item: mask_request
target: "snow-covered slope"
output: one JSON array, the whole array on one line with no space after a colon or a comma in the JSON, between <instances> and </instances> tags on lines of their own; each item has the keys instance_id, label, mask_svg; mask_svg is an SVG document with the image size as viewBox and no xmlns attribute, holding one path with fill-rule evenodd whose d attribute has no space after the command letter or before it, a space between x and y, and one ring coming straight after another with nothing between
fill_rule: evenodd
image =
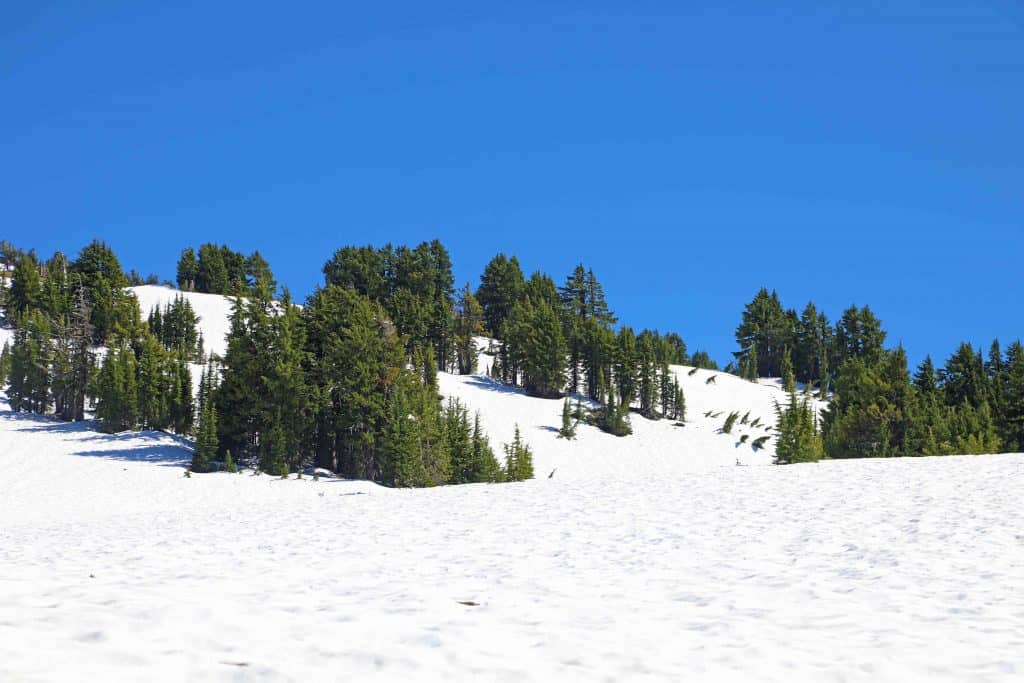
<instances>
[{"instance_id":1,"label":"snow-covered slope","mask_svg":"<svg viewBox=\"0 0 1024 683\"><path fill-rule=\"evenodd\" d=\"M581 424L575 441L558 440L562 401L529 398L520 391L491 380L484 375L459 376L440 373L439 383L442 394L458 398L473 411L478 411L495 448L511 440L516 424L535 453L535 468L538 476L547 476L555 469L558 477L648 475L652 472L684 472L723 466L771 464L774 454L774 432L766 428L775 425L775 401L783 402L786 398L776 379L753 383L719 372L672 366L688 401L686 426L675 426L673 420L651 421L632 415L633 435L618 438ZM164 306L178 296L186 297L200 317L199 325L208 351L224 354L232 301L224 296L183 292L159 286L132 287L144 316L154 306ZM747 425L737 422L731 435L720 433L728 413L749 414ZM762 435L772 435L762 450L754 451L751 442ZM478 367L483 372L493 360L482 353ZM199 368L193 368L194 381L198 381ZM760 427L751 427L749 423L760 419ZM484 350L487 339L477 339Z\"/></svg>"},{"instance_id":2,"label":"snow-covered slope","mask_svg":"<svg viewBox=\"0 0 1024 683\"><path fill-rule=\"evenodd\" d=\"M205 354L214 353L223 356L226 351L226 338L230 328L230 315L232 308L232 300L222 295L186 292L167 287L155 285L146 285L129 288L138 299L142 317L146 318L154 307L162 308L174 301L176 297L182 297L187 300L199 318L199 327L203 336Z\"/></svg>"},{"instance_id":3,"label":"snow-covered slope","mask_svg":"<svg viewBox=\"0 0 1024 683\"><path fill-rule=\"evenodd\" d=\"M511 441L516 424L533 451L537 476L547 476L555 469L560 477L648 477L655 473L668 474L726 466L771 464L774 453L775 401L785 402L786 395L778 386L755 384L718 371L698 370L683 366L672 366L684 392L687 405L687 422L681 427L671 420L652 421L635 414L630 417L634 434L624 437L612 436L590 426L580 425L574 440L559 439L557 433L561 423L562 399L549 400L534 398L482 375L463 376L439 374L439 385L443 395L457 397L473 411L479 411L482 423L496 446ZM723 433L722 428L728 414L734 410L747 417L747 425L737 420L730 435ZM755 438L766 435L771 436L764 448L755 452L751 444ZM758 428L749 426L754 421L760 421Z\"/></svg>"},{"instance_id":4,"label":"snow-covered slope","mask_svg":"<svg viewBox=\"0 0 1024 683\"><path fill-rule=\"evenodd\" d=\"M1020 551L1024 514L1018 495L1024 460L1020 455L848 461L781 467L724 467L690 474L665 471L656 454L635 463L630 477L539 479L518 483L391 491L363 482L295 480L227 473L182 477L190 452L172 437L152 433L113 435L10 411L0 402L0 681L128 680L385 680L548 681L552 680L1011 681L1024 673L1024 576Z\"/></svg>"}]
</instances>

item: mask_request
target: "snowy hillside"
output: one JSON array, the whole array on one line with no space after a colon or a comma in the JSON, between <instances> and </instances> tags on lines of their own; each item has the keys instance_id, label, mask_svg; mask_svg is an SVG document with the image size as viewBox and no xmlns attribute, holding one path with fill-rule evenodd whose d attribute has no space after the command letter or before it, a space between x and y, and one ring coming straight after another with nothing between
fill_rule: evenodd
<instances>
[{"instance_id":1,"label":"snowy hillside","mask_svg":"<svg viewBox=\"0 0 1024 683\"><path fill-rule=\"evenodd\" d=\"M153 308L163 308L180 296L187 300L199 318L199 327L202 333L204 344L204 354L214 353L223 356L226 351L226 338L230 328L230 316L232 308L232 300L222 295L186 292L167 287L155 285L145 285L130 288L138 300L141 313L144 320Z\"/></svg>"},{"instance_id":2,"label":"snowy hillside","mask_svg":"<svg viewBox=\"0 0 1024 683\"><path fill-rule=\"evenodd\" d=\"M73 424L12 412L0 406L0 680L498 680L1010 681L1024 673L1021 544L1024 510L1018 502L1024 457L1015 455L847 461L780 467L728 467L676 475L661 470L662 454L633 463L630 478L543 478L521 483L393 491L364 482L295 480L227 473L182 477L191 453L172 437L154 433L103 435Z\"/></svg>"},{"instance_id":3,"label":"snowy hillside","mask_svg":"<svg viewBox=\"0 0 1024 683\"><path fill-rule=\"evenodd\" d=\"M632 415L633 435L617 438L582 424L574 441L558 440L562 401L530 398L518 390L498 383L483 375L462 376L440 373L439 384L443 396L457 397L473 411L478 411L495 448L511 440L516 424L535 453L535 466L538 476L547 476L557 468L556 476L643 476L652 471L666 473L692 471L723 466L771 464L774 454L774 438L770 438L763 449L756 451L750 445L756 437L774 434L768 428L775 424L775 401L784 402L785 396L775 379L755 384L718 371L698 370L691 375L691 367L673 366L687 400L687 418L685 427L674 426L672 420L652 421ZM196 311L207 351L224 354L232 300L225 296L184 292L160 286L132 287L144 316L154 306L162 307L183 295ZM720 433L728 413L750 414L746 426L738 421L731 434ZM492 363L491 357L481 353L480 370ZM193 368L194 381L198 381L199 369ZM748 423L760 420L757 428ZM482 349L486 347L486 340L480 339Z\"/></svg>"},{"instance_id":4,"label":"snowy hillside","mask_svg":"<svg viewBox=\"0 0 1024 683\"><path fill-rule=\"evenodd\" d=\"M778 386L752 383L717 371L698 370L691 376L689 367L672 366L686 397L687 418L685 427L676 426L672 420L650 421L636 414L631 416L633 434L625 437L611 436L592 426L579 425L576 439L569 441L557 437L563 401L533 398L482 375L461 376L440 373L439 384L443 395L457 397L472 410L480 412L483 425L495 444L511 441L516 423L534 452L537 476L546 476L557 468L556 476L645 477L657 472L665 474L693 471L723 466L771 464L774 454L774 432L766 428L775 424L775 401L784 402L786 397ZM733 411L749 416L745 425L737 421L730 435L721 432L726 416ZM753 439L772 434L764 449L756 451L750 446ZM749 423L759 420L759 427L751 427ZM740 442L743 435L749 435L745 443Z\"/></svg>"}]
</instances>

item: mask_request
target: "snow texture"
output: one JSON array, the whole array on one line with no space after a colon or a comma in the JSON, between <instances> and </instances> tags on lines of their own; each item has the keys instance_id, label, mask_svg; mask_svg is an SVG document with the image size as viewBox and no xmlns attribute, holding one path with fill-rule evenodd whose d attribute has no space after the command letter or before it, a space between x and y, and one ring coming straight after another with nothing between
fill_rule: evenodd
<instances>
[{"instance_id":1,"label":"snow texture","mask_svg":"<svg viewBox=\"0 0 1024 683\"><path fill-rule=\"evenodd\" d=\"M660 453L621 448L630 465L586 478L579 463L561 464L556 475L516 484L389 490L364 482L295 480L227 473L182 477L191 453L180 439L157 433L102 435L78 425L10 412L3 403L0 413L0 680L576 680L744 680L793 681L1015 680L1024 670L1024 510L1018 497L1024 458L1019 455L849 461L779 467L721 467L686 473ZM509 403L527 400L508 392L496 394Z\"/></svg>"}]
</instances>

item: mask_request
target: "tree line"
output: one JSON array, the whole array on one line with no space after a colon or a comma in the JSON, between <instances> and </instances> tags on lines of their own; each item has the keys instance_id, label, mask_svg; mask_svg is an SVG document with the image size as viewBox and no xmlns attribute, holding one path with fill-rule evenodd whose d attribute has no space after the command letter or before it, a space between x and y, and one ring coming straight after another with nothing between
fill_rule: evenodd
<instances>
[{"instance_id":1,"label":"tree line","mask_svg":"<svg viewBox=\"0 0 1024 683\"><path fill-rule=\"evenodd\" d=\"M781 377L790 397L779 410L779 431L776 452L782 462L835 458L991 453L1024 449L1024 351L1018 339L1003 350L998 340L993 341L986 354L964 341L939 368L928 355L912 374L903 347L885 349L886 331L869 307L850 306L833 326L811 301L798 317L794 309L784 310L776 293L761 289L744 309L735 337L739 348L729 369L746 378ZM806 397L797 398L796 382L806 382L806 395L816 385L819 398L829 402L819 420Z\"/></svg>"},{"instance_id":2,"label":"tree line","mask_svg":"<svg viewBox=\"0 0 1024 683\"><path fill-rule=\"evenodd\" d=\"M278 285L269 264L256 252L247 257L224 246L208 244L182 251L177 274L180 289L230 295L233 303L225 355L206 359L194 311L183 296L143 317L116 255L103 242L91 242L72 261L59 252L47 260L0 243L0 277L11 284L0 291L6 320L15 327L14 344L0 352L0 366L12 407L81 421L91 406L102 430L163 429L196 436L196 471L243 462L275 475L312 466L401 487L521 478L532 458L521 437L502 460L494 454L479 424L462 405L443 403L437 389L437 372L481 373L542 398L578 397L564 403L562 435L570 438L581 421L622 437L631 432L631 415L685 422L686 403L672 364L718 369L705 352L689 353L681 335L620 325L593 270L579 263L560 283L540 271L526 278L517 258L499 253L486 264L475 289L467 283L456 291L449 252L436 240L414 246L345 246L323 264L323 283L298 307ZM776 292L762 289L741 313L735 358L725 369L747 378L782 376L790 400L780 407L776 452L781 463L818 458L985 452L1024 447L1024 358L1019 341L1003 350L994 342L986 357L965 343L938 369L929 358L911 375L902 348L886 349L883 326L869 307L849 307L834 324L811 302L800 313L783 307ZM820 416L796 390L799 381L829 404ZM198 396L192 391L193 371L201 371Z\"/></svg>"}]
</instances>

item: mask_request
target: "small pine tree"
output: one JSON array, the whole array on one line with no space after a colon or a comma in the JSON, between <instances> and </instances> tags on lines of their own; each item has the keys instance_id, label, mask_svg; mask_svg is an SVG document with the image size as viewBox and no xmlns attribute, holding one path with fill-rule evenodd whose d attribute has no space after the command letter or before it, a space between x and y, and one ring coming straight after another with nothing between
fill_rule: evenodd
<instances>
[{"instance_id":1,"label":"small pine tree","mask_svg":"<svg viewBox=\"0 0 1024 683\"><path fill-rule=\"evenodd\" d=\"M506 457L506 476L508 481L521 481L532 479L534 475L531 449L523 442L518 425L516 425L513 442L504 446Z\"/></svg>"},{"instance_id":2,"label":"small pine tree","mask_svg":"<svg viewBox=\"0 0 1024 683\"><path fill-rule=\"evenodd\" d=\"M727 417L724 424L722 429L723 433L727 434L731 434L733 426L739 417L739 412L731 412Z\"/></svg>"},{"instance_id":3,"label":"small pine tree","mask_svg":"<svg viewBox=\"0 0 1024 683\"><path fill-rule=\"evenodd\" d=\"M796 380L791 355L788 348L783 352L780 364L780 375L783 381L783 388L787 393L796 392Z\"/></svg>"},{"instance_id":4,"label":"small pine tree","mask_svg":"<svg viewBox=\"0 0 1024 683\"><path fill-rule=\"evenodd\" d=\"M776 464L787 464L799 462L813 462L819 460L823 454L822 438L818 430L813 409L807 397L798 398L795 386L789 393L789 405L784 409L776 403L776 411L778 418L778 435L775 458Z\"/></svg>"},{"instance_id":5,"label":"small pine tree","mask_svg":"<svg viewBox=\"0 0 1024 683\"><path fill-rule=\"evenodd\" d=\"M218 447L217 430L217 420L216 411L213 406L208 404L205 408L200 418L200 423L196 440L191 467L191 471L201 473L211 471Z\"/></svg>"},{"instance_id":6,"label":"small pine tree","mask_svg":"<svg viewBox=\"0 0 1024 683\"><path fill-rule=\"evenodd\" d=\"M562 419L561 427L558 433L558 438L574 439L576 435L576 424L573 418L573 410L569 399L568 398L563 402Z\"/></svg>"},{"instance_id":7,"label":"small pine tree","mask_svg":"<svg viewBox=\"0 0 1024 683\"><path fill-rule=\"evenodd\" d=\"M238 469L232 457L230 449L225 452L224 466L224 470L229 473L237 473Z\"/></svg>"}]
</instances>

